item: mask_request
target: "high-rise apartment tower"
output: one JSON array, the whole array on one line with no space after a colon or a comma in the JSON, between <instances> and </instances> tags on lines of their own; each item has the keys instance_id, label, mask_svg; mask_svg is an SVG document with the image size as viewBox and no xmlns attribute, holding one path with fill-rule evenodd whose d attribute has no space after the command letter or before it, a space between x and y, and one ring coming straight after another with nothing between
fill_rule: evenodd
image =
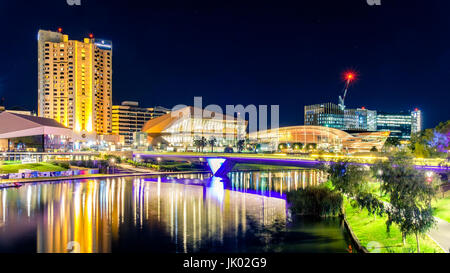
<instances>
[{"instance_id":1,"label":"high-rise apartment tower","mask_svg":"<svg viewBox=\"0 0 450 273\"><path fill-rule=\"evenodd\" d=\"M112 125L112 42L95 38L91 35L82 41L70 40L68 36L62 33L43 30L39 30L38 37L38 115L44 117L53 119L77 132L95 133L99 135L111 135Z\"/></svg>"}]
</instances>

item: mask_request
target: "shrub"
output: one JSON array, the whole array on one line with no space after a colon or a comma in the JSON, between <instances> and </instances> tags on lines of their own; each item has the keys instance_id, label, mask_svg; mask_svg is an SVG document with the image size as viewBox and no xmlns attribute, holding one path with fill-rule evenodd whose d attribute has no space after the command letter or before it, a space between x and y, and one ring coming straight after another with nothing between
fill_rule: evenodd
<instances>
[{"instance_id":1,"label":"shrub","mask_svg":"<svg viewBox=\"0 0 450 273\"><path fill-rule=\"evenodd\" d=\"M320 217L335 216L341 214L343 203L343 198L341 194L333 191L328 188L324 187L307 187L307 188L287 193L287 200L290 206L291 212L302 215L316 216Z\"/></svg>"},{"instance_id":2,"label":"shrub","mask_svg":"<svg viewBox=\"0 0 450 273\"><path fill-rule=\"evenodd\" d=\"M49 162L53 165L58 166L62 168L67 169L67 170L70 169L70 165L69 162L59 161L52 161L54 162Z\"/></svg>"}]
</instances>

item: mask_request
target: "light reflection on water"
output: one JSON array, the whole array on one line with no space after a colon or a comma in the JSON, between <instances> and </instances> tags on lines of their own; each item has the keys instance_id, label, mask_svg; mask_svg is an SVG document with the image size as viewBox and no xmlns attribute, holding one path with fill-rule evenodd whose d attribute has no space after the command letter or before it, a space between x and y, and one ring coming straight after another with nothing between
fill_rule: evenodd
<instances>
[{"instance_id":1,"label":"light reflection on water","mask_svg":"<svg viewBox=\"0 0 450 273\"><path fill-rule=\"evenodd\" d=\"M291 228L301 233L286 233L291 229L286 227L288 220L284 195L287 191L319 183L320 175L315 171L306 171L231 173L229 181L200 174L178 175L171 178L163 177L132 177L105 179L91 179L50 183L28 184L19 189L0 189L0 252L20 252L63 253L71 251L87 253L147 251L145 252L222 252L301 251L312 252L316 251L315 246L301 245L312 238L326 250L333 251L344 251L347 241L338 222L301 222L302 228L298 226ZM288 244L282 237L287 234L295 234L299 247ZM325 233L314 237L313 233L321 231Z\"/></svg>"}]
</instances>

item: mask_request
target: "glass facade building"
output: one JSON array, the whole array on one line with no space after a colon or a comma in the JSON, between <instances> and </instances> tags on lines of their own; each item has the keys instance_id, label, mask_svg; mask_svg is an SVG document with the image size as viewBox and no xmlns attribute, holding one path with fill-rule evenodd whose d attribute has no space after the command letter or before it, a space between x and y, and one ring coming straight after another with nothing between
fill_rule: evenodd
<instances>
[{"instance_id":1,"label":"glass facade building","mask_svg":"<svg viewBox=\"0 0 450 273\"><path fill-rule=\"evenodd\" d=\"M390 131L392 136L404 140L408 140L411 138L411 134L418 132L422 130L422 118L421 111L417 109L413 111L409 112L387 113L379 113L377 116L377 131Z\"/></svg>"},{"instance_id":2,"label":"glass facade building","mask_svg":"<svg viewBox=\"0 0 450 273\"><path fill-rule=\"evenodd\" d=\"M404 140L410 139L411 134L422 130L422 112L418 109L409 112L389 113L378 112L374 110L370 110L363 108L341 110L338 105L331 103L326 103L306 106L305 107L305 117L304 121L305 125L323 126L342 130L350 132L355 131L365 131L369 132L380 131L391 131L391 137L395 137Z\"/></svg>"},{"instance_id":3,"label":"glass facade building","mask_svg":"<svg viewBox=\"0 0 450 273\"><path fill-rule=\"evenodd\" d=\"M267 147L268 151L278 151L281 143L283 147L282 152L301 152L301 147L305 147L309 144L313 144L317 149L335 152L345 151L348 152L370 152L374 147L378 150L381 150L390 132L377 132L349 133L338 129L321 126L294 126L292 127L285 127L252 133L249 134L250 140L255 141L259 144Z\"/></svg>"},{"instance_id":4,"label":"glass facade building","mask_svg":"<svg viewBox=\"0 0 450 273\"><path fill-rule=\"evenodd\" d=\"M245 138L246 134L247 122L241 119L213 112L192 107L186 107L181 109L151 120L145 124L142 131L148 134L148 141L154 147L169 147L174 150L195 150L194 143L194 138L199 138L204 137L207 141L213 137L216 139L215 151L220 151L229 146L235 146L238 140Z\"/></svg>"},{"instance_id":5,"label":"glass facade building","mask_svg":"<svg viewBox=\"0 0 450 273\"><path fill-rule=\"evenodd\" d=\"M339 129L345 129L344 116L344 111L341 110L338 105L331 103L323 103L325 104L320 104L305 106L305 119L304 121L305 125L312 125L321 126Z\"/></svg>"}]
</instances>

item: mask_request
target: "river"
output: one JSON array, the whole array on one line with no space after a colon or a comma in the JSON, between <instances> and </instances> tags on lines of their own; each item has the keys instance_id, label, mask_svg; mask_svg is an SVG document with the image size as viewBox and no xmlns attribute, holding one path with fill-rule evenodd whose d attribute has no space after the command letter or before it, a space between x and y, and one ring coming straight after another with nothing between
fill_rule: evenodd
<instances>
[{"instance_id":1,"label":"river","mask_svg":"<svg viewBox=\"0 0 450 273\"><path fill-rule=\"evenodd\" d=\"M292 216L289 212L285 198L286 192L310 185L317 185L322 178L316 170L290 170L266 172L231 172L227 181L204 174L175 175L171 177L154 176L80 180L27 184L18 189L0 189L0 252L63 253L71 252L92 253L131 252L197 253L289 252L294 253L349 253L350 239L340 219L320 219Z\"/></svg>"}]
</instances>

